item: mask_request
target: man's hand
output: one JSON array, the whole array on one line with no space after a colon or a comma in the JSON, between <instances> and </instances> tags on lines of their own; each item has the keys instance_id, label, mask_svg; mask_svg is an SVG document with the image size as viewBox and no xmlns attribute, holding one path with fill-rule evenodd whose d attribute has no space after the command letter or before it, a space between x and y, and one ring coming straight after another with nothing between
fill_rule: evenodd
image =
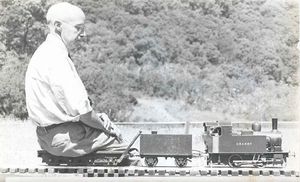
<instances>
[{"instance_id":1,"label":"man's hand","mask_svg":"<svg viewBox=\"0 0 300 182\"><path fill-rule=\"evenodd\" d=\"M121 132L117 126L112 122L111 121L107 115L108 114L102 113L97 113L97 115L100 119L103 124L103 125L105 128L107 133L112 136L117 138L115 139L117 139L120 144L123 140L121 133Z\"/></svg>"}]
</instances>

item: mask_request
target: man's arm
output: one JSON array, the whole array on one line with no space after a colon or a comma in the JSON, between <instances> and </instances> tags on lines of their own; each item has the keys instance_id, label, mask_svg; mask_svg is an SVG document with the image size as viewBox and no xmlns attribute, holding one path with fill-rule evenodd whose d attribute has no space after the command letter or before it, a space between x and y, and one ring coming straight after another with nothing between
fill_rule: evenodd
<instances>
[{"instance_id":1,"label":"man's arm","mask_svg":"<svg viewBox=\"0 0 300 182\"><path fill-rule=\"evenodd\" d=\"M101 114L104 116L102 117L96 114L94 110L80 116L80 121L81 121L85 124L93 128L99 129L100 130L110 135L115 137L120 141L122 141L122 137L120 132L112 122L111 122L106 114Z\"/></svg>"},{"instance_id":2,"label":"man's arm","mask_svg":"<svg viewBox=\"0 0 300 182\"><path fill-rule=\"evenodd\" d=\"M91 111L85 114L81 115L80 116L80 121L81 121L85 124L93 128L99 129L103 131L106 130L106 129L103 122L100 121L100 117L99 119L98 117L94 111L94 110Z\"/></svg>"}]
</instances>

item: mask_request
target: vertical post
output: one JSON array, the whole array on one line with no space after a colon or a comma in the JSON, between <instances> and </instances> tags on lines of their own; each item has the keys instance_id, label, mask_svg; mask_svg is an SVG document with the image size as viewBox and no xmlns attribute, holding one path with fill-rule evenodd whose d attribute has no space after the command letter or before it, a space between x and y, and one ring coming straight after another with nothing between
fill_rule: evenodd
<instances>
[{"instance_id":1,"label":"vertical post","mask_svg":"<svg viewBox=\"0 0 300 182\"><path fill-rule=\"evenodd\" d=\"M185 134L189 134L190 123L191 122L187 121L185 123Z\"/></svg>"}]
</instances>

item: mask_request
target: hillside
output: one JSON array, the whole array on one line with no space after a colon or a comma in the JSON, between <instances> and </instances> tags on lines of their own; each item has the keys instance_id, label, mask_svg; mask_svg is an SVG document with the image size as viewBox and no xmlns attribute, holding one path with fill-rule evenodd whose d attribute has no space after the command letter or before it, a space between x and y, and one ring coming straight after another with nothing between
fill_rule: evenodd
<instances>
[{"instance_id":1,"label":"hillside","mask_svg":"<svg viewBox=\"0 0 300 182\"><path fill-rule=\"evenodd\" d=\"M108 113L114 121L158 120L156 113L160 113L165 120L176 121L187 118L191 120L217 118L251 120L268 120L272 117L277 117L283 120L297 120L297 90L300 82L297 73L299 65L299 52L297 48L299 32L299 2L295 0L190 0L103 0L99 1L89 0L66 0L83 8L86 15L86 32L88 36L71 50L71 54L74 62L91 98L95 101L94 108L99 111ZM26 67L34 51L45 38L47 33L45 14L50 5L58 0L1 0L0 5L0 115L11 115L23 119L28 116L25 105L24 78Z\"/></svg>"}]
</instances>

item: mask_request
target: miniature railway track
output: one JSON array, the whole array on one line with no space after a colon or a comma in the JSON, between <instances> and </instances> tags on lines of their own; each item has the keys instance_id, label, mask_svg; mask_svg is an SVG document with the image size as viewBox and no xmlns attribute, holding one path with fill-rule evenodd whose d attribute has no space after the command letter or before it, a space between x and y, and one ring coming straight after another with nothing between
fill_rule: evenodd
<instances>
[{"instance_id":1,"label":"miniature railway track","mask_svg":"<svg viewBox=\"0 0 300 182\"><path fill-rule=\"evenodd\" d=\"M60 166L56 167L55 166L51 167L25 168L0 168L0 175L9 176L62 176L67 175L83 177L120 177L149 176L147 177L156 176L194 176L192 177L201 176L278 176L295 177L299 177L299 171L284 169L272 169L268 168L258 169L230 169L199 168L161 168L129 167L74 167Z\"/></svg>"}]
</instances>

